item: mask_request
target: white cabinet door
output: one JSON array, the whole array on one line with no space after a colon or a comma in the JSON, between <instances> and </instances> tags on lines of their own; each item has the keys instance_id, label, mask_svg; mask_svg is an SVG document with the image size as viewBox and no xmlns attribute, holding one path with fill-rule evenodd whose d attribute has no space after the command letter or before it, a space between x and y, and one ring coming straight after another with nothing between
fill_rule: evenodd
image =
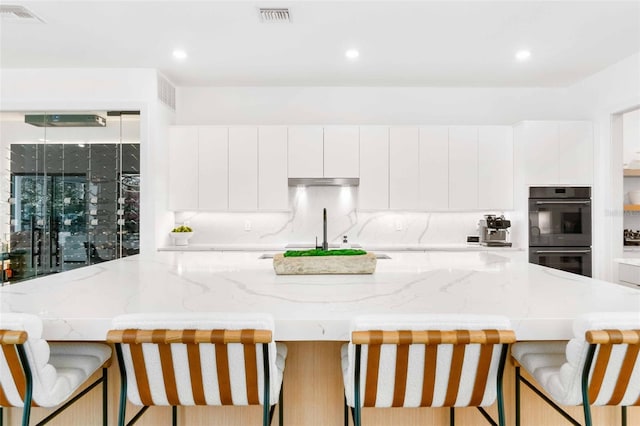
<instances>
[{"instance_id":1,"label":"white cabinet door","mask_svg":"<svg viewBox=\"0 0 640 426\"><path fill-rule=\"evenodd\" d=\"M362 126L360 129L360 184L358 188L358 204L360 209L380 210L389 209L389 128L385 126Z\"/></svg>"},{"instance_id":2,"label":"white cabinet door","mask_svg":"<svg viewBox=\"0 0 640 426\"><path fill-rule=\"evenodd\" d=\"M169 128L169 209L174 211L189 210L196 210L198 207L198 129L194 126L177 126Z\"/></svg>"},{"instance_id":3,"label":"white cabinet door","mask_svg":"<svg viewBox=\"0 0 640 426\"><path fill-rule=\"evenodd\" d=\"M449 208L452 210L466 210L478 208L478 128L470 126L458 126L449 128Z\"/></svg>"},{"instance_id":4,"label":"white cabinet door","mask_svg":"<svg viewBox=\"0 0 640 426\"><path fill-rule=\"evenodd\" d=\"M478 128L478 186L479 208L489 210L513 210L513 204L513 131L511 126L483 126Z\"/></svg>"},{"instance_id":5,"label":"white cabinet door","mask_svg":"<svg viewBox=\"0 0 640 426\"><path fill-rule=\"evenodd\" d=\"M229 210L236 211L257 210L258 190L258 154L257 127L231 127L229 130Z\"/></svg>"},{"instance_id":6,"label":"white cabinet door","mask_svg":"<svg viewBox=\"0 0 640 426\"><path fill-rule=\"evenodd\" d=\"M414 210L419 208L419 183L420 179L419 162L419 127L390 127L389 134L390 139L389 192L389 203L391 209Z\"/></svg>"},{"instance_id":7,"label":"white cabinet door","mask_svg":"<svg viewBox=\"0 0 640 426\"><path fill-rule=\"evenodd\" d=\"M518 142L524 145L522 162L521 164L525 170L525 184L530 185L558 184L559 167L558 160L559 156L558 139L558 129L557 122L532 121L528 121L521 124L522 128L520 133L522 136L523 140Z\"/></svg>"},{"instance_id":8,"label":"white cabinet door","mask_svg":"<svg viewBox=\"0 0 640 426\"><path fill-rule=\"evenodd\" d=\"M283 126L269 126L258 128L258 208L261 210L286 210L288 206L287 158L287 128Z\"/></svg>"},{"instance_id":9,"label":"white cabinet door","mask_svg":"<svg viewBox=\"0 0 640 426\"><path fill-rule=\"evenodd\" d=\"M359 177L359 126L328 126L324 128L324 177L339 178L355 178Z\"/></svg>"},{"instance_id":10,"label":"white cabinet door","mask_svg":"<svg viewBox=\"0 0 640 426\"><path fill-rule=\"evenodd\" d=\"M318 126L294 126L288 128L288 176L293 178L310 177L323 177L323 128Z\"/></svg>"},{"instance_id":11,"label":"white cabinet door","mask_svg":"<svg viewBox=\"0 0 640 426\"><path fill-rule=\"evenodd\" d=\"M448 209L449 201L449 184L448 180L449 166L448 164L449 158L448 126L427 126L420 128L419 139L420 167L420 209L432 211L435 210L444 210Z\"/></svg>"},{"instance_id":12,"label":"white cabinet door","mask_svg":"<svg viewBox=\"0 0 640 426\"><path fill-rule=\"evenodd\" d=\"M525 184L530 185L593 185L593 134L592 123L585 121L559 122L555 121L528 121L519 124L518 135L522 138L515 143L523 143L523 154L520 160L525 170Z\"/></svg>"},{"instance_id":13,"label":"white cabinet door","mask_svg":"<svg viewBox=\"0 0 640 426\"><path fill-rule=\"evenodd\" d=\"M198 206L199 210L227 210L228 206L228 129L223 127L206 127L198 127Z\"/></svg>"},{"instance_id":14,"label":"white cabinet door","mask_svg":"<svg viewBox=\"0 0 640 426\"><path fill-rule=\"evenodd\" d=\"M594 166L593 151L593 132L591 122L579 121L563 122L558 123L558 143L559 149L558 180L560 183L577 185L592 185L593 181L593 170Z\"/></svg>"}]
</instances>

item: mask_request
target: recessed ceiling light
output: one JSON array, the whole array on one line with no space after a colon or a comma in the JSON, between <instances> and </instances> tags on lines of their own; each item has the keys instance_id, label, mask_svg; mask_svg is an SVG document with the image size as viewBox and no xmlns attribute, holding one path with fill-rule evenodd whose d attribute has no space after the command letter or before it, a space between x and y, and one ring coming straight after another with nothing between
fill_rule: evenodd
<instances>
[{"instance_id":1,"label":"recessed ceiling light","mask_svg":"<svg viewBox=\"0 0 640 426\"><path fill-rule=\"evenodd\" d=\"M529 59L530 59L531 53L530 51L526 50L521 50L517 52L515 56L518 61L525 61Z\"/></svg>"},{"instance_id":2,"label":"recessed ceiling light","mask_svg":"<svg viewBox=\"0 0 640 426\"><path fill-rule=\"evenodd\" d=\"M345 56L349 59L353 60L359 57L359 51L355 49L350 49L345 52Z\"/></svg>"},{"instance_id":3,"label":"recessed ceiling light","mask_svg":"<svg viewBox=\"0 0 640 426\"><path fill-rule=\"evenodd\" d=\"M179 60L183 60L187 58L187 53L183 50L179 49L175 49L172 54L175 59Z\"/></svg>"}]
</instances>

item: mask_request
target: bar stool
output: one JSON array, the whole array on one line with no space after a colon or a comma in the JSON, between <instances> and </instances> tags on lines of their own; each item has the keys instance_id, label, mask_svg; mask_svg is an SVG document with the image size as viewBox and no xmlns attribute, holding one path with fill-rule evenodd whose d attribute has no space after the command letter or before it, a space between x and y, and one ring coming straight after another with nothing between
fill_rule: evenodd
<instances>
[{"instance_id":1,"label":"bar stool","mask_svg":"<svg viewBox=\"0 0 640 426\"><path fill-rule=\"evenodd\" d=\"M46 423L55 417L102 382L103 426L107 426L107 368L110 364L112 352L110 346L105 344L84 342L80 343L49 343L41 337L43 325L41 319L35 315L16 313L1 313L0 318L0 341L2 349L0 353L0 426L2 422L2 407L23 407L22 426L29 425L31 406L60 407L39 422L38 425ZM102 367L102 376L93 382L74 397L69 399L74 392L87 382L90 377Z\"/></svg>"},{"instance_id":2,"label":"bar stool","mask_svg":"<svg viewBox=\"0 0 640 426\"><path fill-rule=\"evenodd\" d=\"M133 314L116 317L113 321L113 330L108 332L107 341L115 344L120 368L121 381L119 425L125 425L126 398L134 404L142 407L126 425L134 424L151 405L172 406L172 425L177 425L177 406L210 405L263 405L263 426L270 425L276 406L279 402L279 424L283 425L283 408L282 385L284 366L287 353L286 346L272 340L274 325L272 316L260 314L183 313L166 313L162 314Z\"/></svg>"},{"instance_id":3,"label":"bar stool","mask_svg":"<svg viewBox=\"0 0 640 426\"><path fill-rule=\"evenodd\" d=\"M486 420L493 425L505 425L502 386L502 376L509 343L515 342L515 333L510 330L510 322L506 317L474 315L439 315L417 314L413 315L374 315L357 317L352 324L352 336L350 344L342 346L342 366L345 391L345 407L344 424L348 426L348 411L350 406L355 426L361 426L361 407L450 407L450 424L455 424L455 407L477 407ZM499 422L497 424L482 407L490 406L497 400Z\"/></svg>"},{"instance_id":4,"label":"bar stool","mask_svg":"<svg viewBox=\"0 0 640 426\"><path fill-rule=\"evenodd\" d=\"M626 406L640 405L640 362L638 362L640 347L640 312L627 312L625 313L594 313L582 316L574 321L573 327L574 337L568 342L518 342L513 345L511 352L516 368L516 425L520 425L520 382L524 383L573 425L580 426L579 422L559 406L570 406L583 405L586 426L592 425L590 406L614 405L622 408L622 424L626 425ZM520 374L520 367L525 369L538 385L552 397L550 398L538 390L535 385Z\"/></svg>"}]
</instances>

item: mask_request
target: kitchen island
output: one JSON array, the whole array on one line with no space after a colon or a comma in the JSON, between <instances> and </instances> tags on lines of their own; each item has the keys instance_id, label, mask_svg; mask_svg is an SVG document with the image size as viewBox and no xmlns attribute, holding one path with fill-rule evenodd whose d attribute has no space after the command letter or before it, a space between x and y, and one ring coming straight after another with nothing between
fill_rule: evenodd
<instances>
[{"instance_id":1,"label":"kitchen island","mask_svg":"<svg viewBox=\"0 0 640 426\"><path fill-rule=\"evenodd\" d=\"M274 273L271 259L259 259L259 252L162 252L125 258L0 288L1 312L27 312L39 315L44 321L44 337L51 340L104 340L113 316L133 312L190 312L213 311L238 312L267 312L275 317L275 340L288 342L289 352L285 374L285 424L297 426L316 425L339 425L342 421L342 381L340 369L340 345L349 339L350 320L356 315L374 313L417 313L422 312L496 314L508 316L519 340L570 339L572 319L584 312L597 311L640 311L640 290L527 263L526 252L497 249L493 251L445 252L391 252L389 260L378 260L376 271L373 275L329 275L279 276ZM179 424L199 425L260 424L260 408L211 407L180 410ZM372 425L448 424L448 409L365 409L363 424ZM524 393L523 410L528 414L522 425L562 424L557 415ZM513 423L513 368L508 364L505 378L508 425ZM457 425L476 425L484 422L475 409L460 409L456 414ZM595 424L616 424L619 411L614 408L599 408L594 411ZM166 423L167 408L153 408L140 421L141 426ZM111 370L111 420L115 415L118 377L115 363ZM630 422L640 421L640 409L630 409ZM96 406L87 401L81 409L89 412ZM61 415L59 425L72 424ZM580 418L581 408L573 411Z\"/></svg>"},{"instance_id":2,"label":"kitchen island","mask_svg":"<svg viewBox=\"0 0 640 426\"><path fill-rule=\"evenodd\" d=\"M276 323L275 339L285 341L345 341L349 339L349 324L354 315L376 313L415 313L419 312L497 314L509 317L519 340L550 340L571 338L571 321L582 313L596 311L640 311L640 290L630 288L528 263L524 252L504 251L488 252L393 252L390 259L378 260L376 272L371 275L316 275L276 276L270 259L260 259L256 252L160 252L149 255L138 255L0 288L0 312L28 312L41 316L45 322L44 337L53 340L103 340L114 316L134 312L191 312L214 311L237 312L265 312L274 315Z\"/></svg>"}]
</instances>

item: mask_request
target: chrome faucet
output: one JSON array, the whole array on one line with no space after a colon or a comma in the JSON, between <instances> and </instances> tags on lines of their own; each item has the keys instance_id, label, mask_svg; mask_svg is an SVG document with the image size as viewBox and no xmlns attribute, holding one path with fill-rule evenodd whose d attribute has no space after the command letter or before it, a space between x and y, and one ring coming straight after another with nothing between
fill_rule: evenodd
<instances>
[{"instance_id":1,"label":"chrome faucet","mask_svg":"<svg viewBox=\"0 0 640 426\"><path fill-rule=\"evenodd\" d=\"M324 208L323 211L323 238L322 249L326 251L327 249L328 251L327 231L327 215L326 208Z\"/></svg>"}]
</instances>

